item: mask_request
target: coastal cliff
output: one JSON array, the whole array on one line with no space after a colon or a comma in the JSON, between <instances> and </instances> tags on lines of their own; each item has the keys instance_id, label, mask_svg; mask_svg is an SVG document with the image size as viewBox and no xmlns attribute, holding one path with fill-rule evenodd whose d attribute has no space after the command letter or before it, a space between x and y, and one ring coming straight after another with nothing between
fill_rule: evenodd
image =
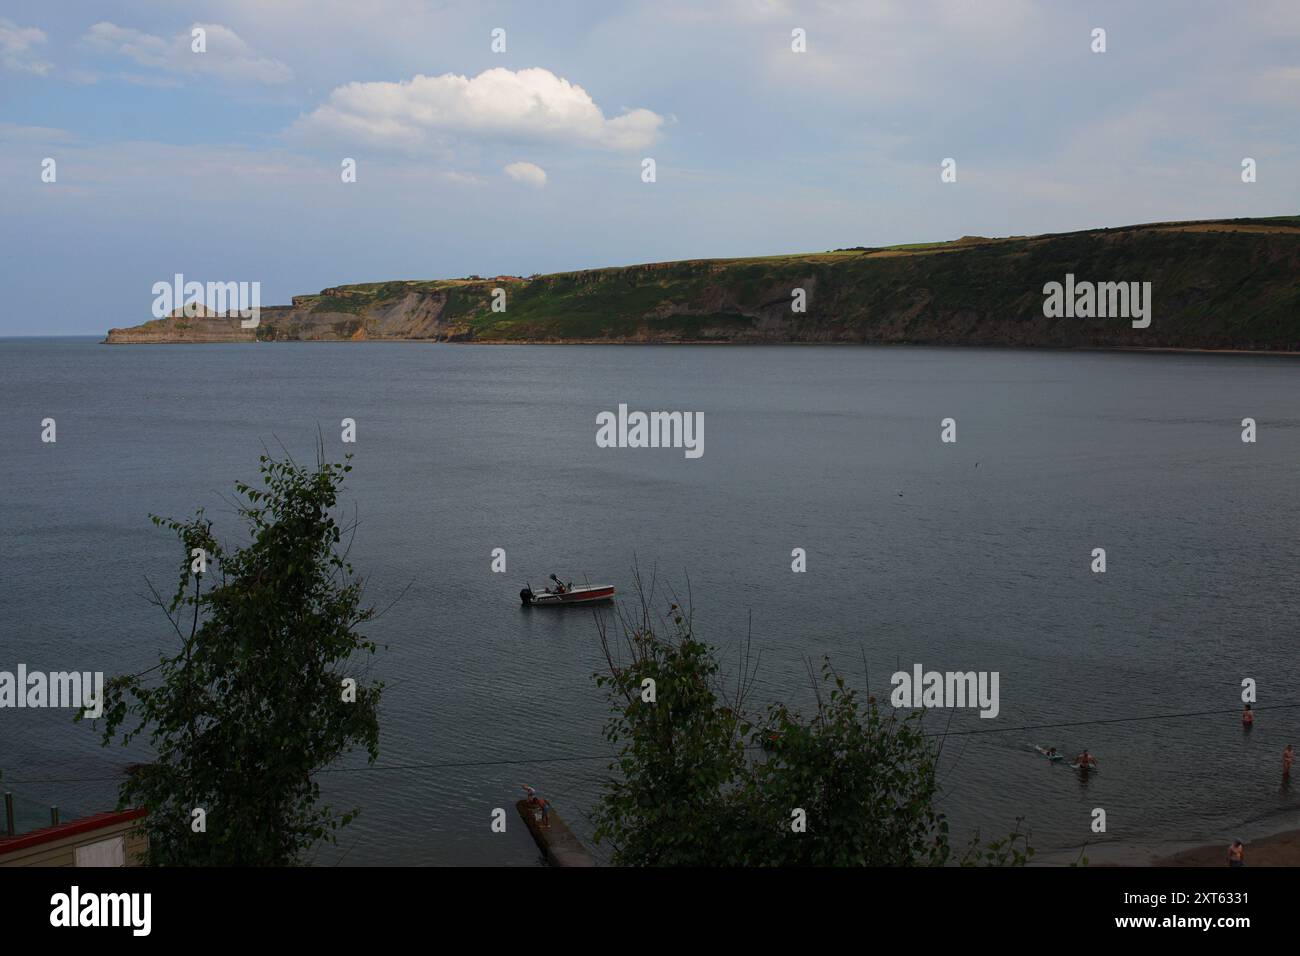
<instances>
[{"instance_id":1,"label":"coastal cliff","mask_svg":"<svg viewBox=\"0 0 1300 956\"><path fill-rule=\"evenodd\" d=\"M476 342L721 342L754 343L804 342L1053 347L1114 347L1300 351L1300 217L1163 223L1003 239L969 237L949 242L740 259L669 262L535 276L397 281L336 287L294 298L289 306L263 307L257 329L243 330L237 318L171 317L108 332L109 344L401 340ZM1151 283L1150 327L1134 328L1128 317L1051 317L1044 314L1044 284L1065 281L1067 274L1082 282ZM793 289L805 290L806 312L792 310ZM496 289L504 290L505 311L492 309Z\"/></svg>"}]
</instances>

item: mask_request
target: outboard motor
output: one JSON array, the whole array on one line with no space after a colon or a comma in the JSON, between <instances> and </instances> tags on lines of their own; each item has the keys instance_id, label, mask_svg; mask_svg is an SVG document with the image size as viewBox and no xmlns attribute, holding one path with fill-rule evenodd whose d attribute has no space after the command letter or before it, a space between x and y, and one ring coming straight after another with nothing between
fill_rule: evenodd
<instances>
[{"instance_id":1,"label":"outboard motor","mask_svg":"<svg viewBox=\"0 0 1300 956\"><path fill-rule=\"evenodd\" d=\"M526 587L519 592L522 605L531 605L534 595L530 588Z\"/></svg>"}]
</instances>

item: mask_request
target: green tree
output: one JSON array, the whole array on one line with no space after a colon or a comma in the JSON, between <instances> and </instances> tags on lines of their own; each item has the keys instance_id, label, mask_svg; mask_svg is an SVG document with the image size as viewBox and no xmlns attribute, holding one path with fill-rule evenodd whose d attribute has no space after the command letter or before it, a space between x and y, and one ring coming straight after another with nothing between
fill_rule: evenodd
<instances>
[{"instance_id":1,"label":"green tree","mask_svg":"<svg viewBox=\"0 0 1300 956\"><path fill-rule=\"evenodd\" d=\"M755 821L757 863L828 866L883 865L895 866L943 864L949 857L947 822L933 805L939 791L936 770L938 748L923 732L919 711L899 719L892 710L884 715L873 696L865 702L826 662L819 680L814 682L816 709L811 719L805 719L782 704L769 707L762 733L771 752L752 767L751 775L756 798L749 804ZM805 812L807 832L797 833L791 827L793 807Z\"/></svg>"},{"instance_id":2,"label":"green tree","mask_svg":"<svg viewBox=\"0 0 1300 956\"><path fill-rule=\"evenodd\" d=\"M948 822L936 808L939 744L923 732L921 712L902 717L861 696L826 664L820 676L811 675L816 709L806 718L783 704L770 705L760 721L744 716L756 670L746 646L733 689L720 680L716 652L694 636L688 614L673 602L665 619L653 620L649 599L638 585L641 612L636 620L620 614L621 649L616 652L606 623L599 633L609 669L595 678L606 691L612 710L605 735L619 750L594 815L596 840L612 845L614 862L621 865L753 866L938 865L1022 865L1033 852L1018 832L982 847L977 836L959 856L950 848ZM806 829L795 830L796 810L801 811Z\"/></svg>"},{"instance_id":3,"label":"green tree","mask_svg":"<svg viewBox=\"0 0 1300 956\"><path fill-rule=\"evenodd\" d=\"M375 613L362 605L363 582L352 571L333 512L349 465L319 461L314 469L264 456L259 459L260 485L237 482L238 512L248 527L248 544L229 551L219 543L202 509L186 522L151 516L154 523L175 533L184 547L178 584L170 601L153 592L179 637L180 648L143 674L112 678L105 686L103 745L144 735L153 747L154 761L136 768L120 788L120 806L146 806L151 863L159 865L290 865L318 840L329 840L360 811L336 813L323 803L315 774L357 746L364 746L372 764L378 755L378 709L383 685L356 670L377 647L356 632ZM207 832L194 832L194 809L204 810ZM344 682L356 681L354 696Z\"/></svg>"},{"instance_id":4,"label":"green tree","mask_svg":"<svg viewBox=\"0 0 1300 956\"><path fill-rule=\"evenodd\" d=\"M689 636L674 605L673 611L682 630L678 643L660 642L648 626L626 631L631 660L625 665L615 665L602 624L602 637L611 666L609 674L596 677L616 707L606 727L606 738L621 748L615 766L620 774L609 780L596 815L596 841L607 839L616 847L615 861L624 865L699 865L711 857L731 860L743 852L744 836L737 831L732 787L744 768L745 752L737 710L720 705L716 662L710 648ZM652 703L645 699L652 687L657 697Z\"/></svg>"}]
</instances>

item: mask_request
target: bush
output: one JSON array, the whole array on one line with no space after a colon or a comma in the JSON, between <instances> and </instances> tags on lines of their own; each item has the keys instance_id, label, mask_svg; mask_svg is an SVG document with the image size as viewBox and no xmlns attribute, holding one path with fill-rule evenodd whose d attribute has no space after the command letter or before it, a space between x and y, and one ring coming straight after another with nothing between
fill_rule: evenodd
<instances>
[{"instance_id":1,"label":"bush","mask_svg":"<svg viewBox=\"0 0 1300 956\"><path fill-rule=\"evenodd\" d=\"M640 612L637 620L620 613L621 651L615 652L607 625L599 627L609 672L595 676L613 708L605 735L619 750L595 813L595 840L611 844L615 864L675 866L893 866L961 864L1023 865L1033 852L1019 832L983 847L975 838L957 860L951 852L947 820L936 808L938 743L923 733L921 711L902 717L881 710L873 696L864 701L828 663L812 678L816 709L807 719L783 704L770 705L760 721L743 715L755 675L747 647L732 691L720 680L716 652L693 635L688 613L673 602L665 619L651 620L650 599L638 585Z\"/></svg>"}]
</instances>

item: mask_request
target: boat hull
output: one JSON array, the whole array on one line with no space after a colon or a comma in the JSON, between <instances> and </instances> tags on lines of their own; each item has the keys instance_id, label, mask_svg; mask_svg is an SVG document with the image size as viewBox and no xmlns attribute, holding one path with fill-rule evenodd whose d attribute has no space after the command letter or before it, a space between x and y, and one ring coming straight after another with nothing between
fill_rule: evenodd
<instances>
[{"instance_id":1,"label":"boat hull","mask_svg":"<svg viewBox=\"0 0 1300 956\"><path fill-rule=\"evenodd\" d=\"M526 606L554 606L587 604L609 600L613 598L616 589L612 586L600 585L596 586L576 587L563 593L546 592L534 593L526 590L521 593L521 601Z\"/></svg>"}]
</instances>

